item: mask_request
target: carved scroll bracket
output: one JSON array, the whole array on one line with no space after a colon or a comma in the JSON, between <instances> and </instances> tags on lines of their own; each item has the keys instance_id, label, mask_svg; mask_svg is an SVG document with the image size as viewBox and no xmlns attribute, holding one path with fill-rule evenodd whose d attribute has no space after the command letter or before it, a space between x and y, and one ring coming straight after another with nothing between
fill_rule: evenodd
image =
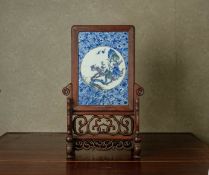
<instances>
[{"instance_id":1,"label":"carved scroll bracket","mask_svg":"<svg viewBox=\"0 0 209 175\"><path fill-rule=\"evenodd\" d=\"M62 93L66 96L72 96L72 83L70 83L62 89Z\"/></svg>"},{"instance_id":2,"label":"carved scroll bracket","mask_svg":"<svg viewBox=\"0 0 209 175\"><path fill-rule=\"evenodd\" d=\"M139 85L140 84L135 83L135 91L137 96L142 96L144 93L144 88Z\"/></svg>"}]
</instances>

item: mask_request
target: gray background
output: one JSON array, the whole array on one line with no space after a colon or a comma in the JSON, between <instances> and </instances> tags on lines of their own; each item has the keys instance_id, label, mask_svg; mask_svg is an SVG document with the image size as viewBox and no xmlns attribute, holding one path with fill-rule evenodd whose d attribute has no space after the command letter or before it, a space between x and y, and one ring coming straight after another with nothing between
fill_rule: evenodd
<instances>
[{"instance_id":1,"label":"gray background","mask_svg":"<svg viewBox=\"0 0 209 175\"><path fill-rule=\"evenodd\" d=\"M36 131L61 132L66 130L66 101L60 90L70 81L70 46L70 29L72 25L79 24L131 24L136 26L136 79L145 89L145 94L141 101L141 131L146 132L192 132L205 141L209 143L209 0L203 0L89 0L0 0L0 119L0 134L9 131Z\"/></svg>"}]
</instances>

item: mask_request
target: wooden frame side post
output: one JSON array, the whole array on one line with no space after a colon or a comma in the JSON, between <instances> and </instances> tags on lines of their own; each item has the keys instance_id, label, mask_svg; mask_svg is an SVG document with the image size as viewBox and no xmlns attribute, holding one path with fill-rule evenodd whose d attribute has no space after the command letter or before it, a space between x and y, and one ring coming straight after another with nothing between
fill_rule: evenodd
<instances>
[{"instance_id":1,"label":"wooden frame side post","mask_svg":"<svg viewBox=\"0 0 209 175\"><path fill-rule=\"evenodd\" d=\"M73 159L75 155L74 143L73 139L72 122L73 112L73 108L72 104L73 106L72 93L72 85L71 83L64 88L63 89L63 94L67 96L67 130L66 143L66 147L67 159Z\"/></svg>"},{"instance_id":2,"label":"wooden frame side post","mask_svg":"<svg viewBox=\"0 0 209 175\"><path fill-rule=\"evenodd\" d=\"M135 120L134 137L134 142L133 153L133 157L134 159L138 159L140 158L141 150L141 139L139 134L140 128L139 123L140 125L139 118L140 120L139 111L139 97L143 95L144 91L144 90L141 86L136 83L134 85L134 110Z\"/></svg>"}]
</instances>

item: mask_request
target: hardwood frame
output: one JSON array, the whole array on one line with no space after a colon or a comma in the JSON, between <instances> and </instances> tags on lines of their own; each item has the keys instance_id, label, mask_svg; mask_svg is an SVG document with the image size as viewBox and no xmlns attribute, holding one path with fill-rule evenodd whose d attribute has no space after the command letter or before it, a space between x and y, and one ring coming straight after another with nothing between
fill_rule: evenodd
<instances>
[{"instance_id":1,"label":"hardwood frame","mask_svg":"<svg viewBox=\"0 0 209 175\"><path fill-rule=\"evenodd\" d=\"M72 42L72 50L71 55L72 53L72 63L71 67L72 73L72 82L74 85L72 89L73 89L73 97L74 101L73 106L75 112L78 111L133 111L133 88L135 77L135 73L133 68L135 64L134 61L134 54L135 52L134 47L135 49L134 42L134 27L132 26L115 26L111 25L99 26L95 26L91 25L93 26L74 26L73 25L71 34ZM128 81L129 86L128 90L129 96L129 102L127 106L82 106L78 105L78 65L78 33L81 32L112 32L112 31L116 32L120 32L124 31L129 33L129 62L129 70L128 68L129 82Z\"/></svg>"},{"instance_id":2,"label":"hardwood frame","mask_svg":"<svg viewBox=\"0 0 209 175\"><path fill-rule=\"evenodd\" d=\"M141 140L139 134L139 97L143 95L144 89L139 85L135 81L135 33L134 26L126 25L77 25L72 27L71 34L72 53L71 68L71 78L72 82L63 88L63 94L67 96L67 135L66 139L67 143L67 158L72 160L75 156L76 145L80 144L80 148L86 148L81 146L82 142L86 144L94 145L99 144L101 140L109 141L108 144L115 145L112 147L116 147L125 148L122 144L131 144L130 148L133 152L133 158L140 158L141 145L140 147ZM78 104L78 66L79 68L78 59L78 36L79 32L124 32L128 32L129 36L128 41L128 97L128 105L107 105L83 106ZM127 121L124 121L124 117L127 116L133 121L133 133L130 135L114 135L114 136L107 132L101 131L96 135L92 136L91 134L76 135L73 129L77 126L75 126L74 115L84 116L87 115L91 115L95 118L98 118L95 122L101 121L103 117L104 118L108 119L108 116L119 115L124 116L118 121L118 130L121 127L127 128ZM88 124L87 119L84 118L84 120L80 122L80 130ZM126 143L120 141L128 141ZM112 125L107 127L113 127ZM113 121L109 121L110 123Z\"/></svg>"}]
</instances>

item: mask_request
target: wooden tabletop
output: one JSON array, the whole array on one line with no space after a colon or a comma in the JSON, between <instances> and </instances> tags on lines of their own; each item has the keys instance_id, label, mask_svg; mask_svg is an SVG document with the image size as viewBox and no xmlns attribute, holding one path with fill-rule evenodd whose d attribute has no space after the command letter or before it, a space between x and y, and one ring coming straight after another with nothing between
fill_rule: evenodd
<instances>
[{"instance_id":1,"label":"wooden tabletop","mask_svg":"<svg viewBox=\"0 0 209 175\"><path fill-rule=\"evenodd\" d=\"M179 134L169 133L171 134L159 133L146 133L142 134L143 141L142 150L142 158L137 161L130 160L130 152L126 151L82 151L76 152L76 160L72 161L66 161L65 144L65 133L7 133L0 138L0 175L44 175L48 174L53 175L63 175L67 174L72 175L119 175L167 175L208 175L209 163L209 146L200 141L193 135L189 133Z\"/></svg>"}]
</instances>

